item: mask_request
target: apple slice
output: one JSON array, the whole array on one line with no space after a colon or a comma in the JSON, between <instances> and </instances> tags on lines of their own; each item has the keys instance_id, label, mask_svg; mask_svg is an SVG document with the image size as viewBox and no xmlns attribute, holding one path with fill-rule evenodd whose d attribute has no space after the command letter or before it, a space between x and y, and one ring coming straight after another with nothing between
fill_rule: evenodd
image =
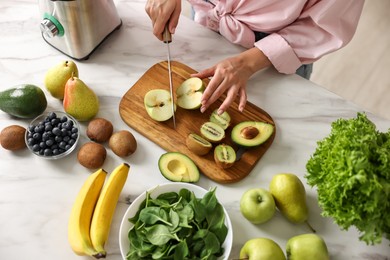
<instances>
[{"instance_id":1,"label":"apple slice","mask_svg":"<svg viewBox=\"0 0 390 260\"><path fill-rule=\"evenodd\" d=\"M157 121L165 121L170 119L173 115L172 106L172 102L169 91L164 89L154 89L147 92L144 97L144 104L147 112L149 116L153 119ZM176 111L176 106L174 108Z\"/></svg>"},{"instance_id":2,"label":"apple slice","mask_svg":"<svg viewBox=\"0 0 390 260\"><path fill-rule=\"evenodd\" d=\"M182 108L184 109L188 109L190 110L199 108L201 105L201 99L205 86L204 82L199 78L195 77L193 77L186 80L178 87L176 91L177 99L177 105Z\"/></svg>"}]
</instances>

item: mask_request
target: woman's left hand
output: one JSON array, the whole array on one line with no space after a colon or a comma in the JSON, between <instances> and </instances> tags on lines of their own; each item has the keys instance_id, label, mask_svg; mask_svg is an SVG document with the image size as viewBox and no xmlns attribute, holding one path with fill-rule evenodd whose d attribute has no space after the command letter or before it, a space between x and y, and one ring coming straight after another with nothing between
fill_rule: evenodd
<instances>
[{"instance_id":1,"label":"woman's left hand","mask_svg":"<svg viewBox=\"0 0 390 260\"><path fill-rule=\"evenodd\" d=\"M244 109L247 101L246 87L248 79L257 71L270 65L269 61L260 50L256 48L252 48L236 56L223 60L212 67L190 76L202 78L212 77L202 96L202 105L200 109L202 113L224 93L226 93L226 98L218 109L218 113L220 114L227 110L236 98L239 97L239 104L238 108L241 113Z\"/></svg>"}]
</instances>

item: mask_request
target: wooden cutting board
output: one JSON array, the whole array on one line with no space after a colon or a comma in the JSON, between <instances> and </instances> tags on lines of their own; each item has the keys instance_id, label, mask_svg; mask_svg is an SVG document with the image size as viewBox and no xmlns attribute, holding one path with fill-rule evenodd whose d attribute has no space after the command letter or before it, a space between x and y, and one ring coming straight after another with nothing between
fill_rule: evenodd
<instances>
[{"instance_id":1,"label":"wooden cutting board","mask_svg":"<svg viewBox=\"0 0 390 260\"><path fill-rule=\"evenodd\" d=\"M163 61L152 66L125 94L121 100L119 106L119 112L121 117L127 125L134 129L167 151L174 152L180 152L190 157L195 163L203 174L215 181L221 183L233 183L241 180L248 175L273 142L275 133L266 142L259 146L245 151L240 159L230 169L220 169L215 163L213 157L213 150L209 152L206 156L198 156L191 152L186 146L186 138L189 133L195 133L200 134L200 128L203 123L209 121L210 114L215 109L219 107L223 100L223 97L212 105L208 110L201 114L199 110L187 110L177 107L176 114L176 129L173 128L173 120L171 119L165 122L159 122L155 121L149 117L144 106L144 96L149 90L156 89L167 89L169 92L169 83L167 61ZM275 125L273 120L268 113L251 103L247 102L244 112L238 112L238 103L234 102L227 112L231 115L232 123L226 132L226 136L224 143L230 144L237 150L238 148L232 142L230 138L230 129L236 124L243 121L262 121ZM179 62L171 61L173 87L174 91L185 80L189 78L191 74L197 71ZM207 86L209 79L203 79Z\"/></svg>"}]
</instances>

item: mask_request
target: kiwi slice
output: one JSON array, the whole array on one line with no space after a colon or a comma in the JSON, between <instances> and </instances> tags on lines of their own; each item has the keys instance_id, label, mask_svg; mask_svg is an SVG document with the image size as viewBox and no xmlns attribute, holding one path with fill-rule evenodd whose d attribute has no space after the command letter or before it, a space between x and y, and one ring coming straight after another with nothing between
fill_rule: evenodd
<instances>
[{"instance_id":1,"label":"kiwi slice","mask_svg":"<svg viewBox=\"0 0 390 260\"><path fill-rule=\"evenodd\" d=\"M207 140L212 143L218 143L223 140L223 139L225 136L225 131L219 124L212 122L206 122L201 126L200 131L201 135Z\"/></svg>"},{"instance_id":2,"label":"kiwi slice","mask_svg":"<svg viewBox=\"0 0 390 260\"><path fill-rule=\"evenodd\" d=\"M214 110L210 116L209 122L210 121L214 123L216 123L219 125L225 130L230 126L231 122L231 118L228 112L224 111L222 114L218 114L218 109Z\"/></svg>"},{"instance_id":3,"label":"kiwi slice","mask_svg":"<svg viewBox=\"0 0 390 260\"><path fill-rule=\"evenodd\" d=\"M220 144L215 147L214 152L214 159L217 165L222 168L225 169L229 168L233 165L236 160L236 153L234 149L229 145L225 144Z\"/></svg>"},{"instance_id":4,"label":"kiwi slice","mask_svg":"<svg viewBox=\"0 0 390 260\"><path fill-rule=\"evenodd\" d=\"M208 141L202 137L194 133L190 133L187 137L186 140L186 144L189 150L198 155L204 155L208 153L211 149L212 148L212 144Z\"/></svg>"}]
</instances>

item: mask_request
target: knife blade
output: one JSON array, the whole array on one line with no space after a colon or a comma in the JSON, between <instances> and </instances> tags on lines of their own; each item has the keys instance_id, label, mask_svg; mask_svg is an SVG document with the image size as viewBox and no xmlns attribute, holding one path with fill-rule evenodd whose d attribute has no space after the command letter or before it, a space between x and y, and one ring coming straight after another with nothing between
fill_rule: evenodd
<instances>
[{"instance_id":1,"label":"knife blade","mask_svg":"<svg viewBox=\"0 0 390 260\"><path fill-rule=\"evenodd\" d=\"M172 74L171 67L171 61L170 48L170 44L172 41L172 36L170 32L169 31L168 26L166 26L163 33L163 41L167 46L167 52L168 70L169 78L170 90L170 94L172 102L172 106L173 124L174 128L176 128L175 110L175 106L173 92Z\"/></svg>"}]
</instances>

